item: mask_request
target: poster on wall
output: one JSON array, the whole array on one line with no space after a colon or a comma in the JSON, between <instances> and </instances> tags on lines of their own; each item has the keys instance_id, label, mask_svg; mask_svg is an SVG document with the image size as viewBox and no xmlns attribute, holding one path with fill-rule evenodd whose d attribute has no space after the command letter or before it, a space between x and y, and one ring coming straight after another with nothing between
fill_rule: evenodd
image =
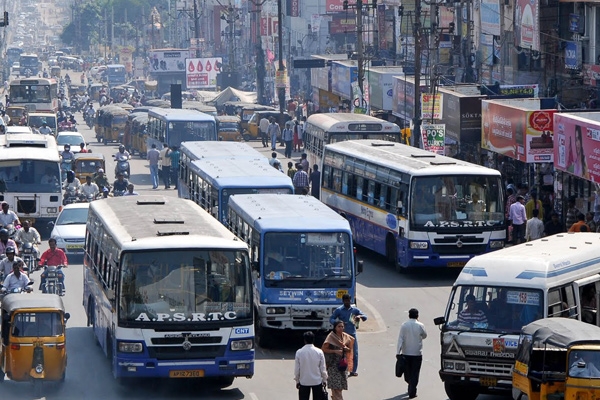
<instances>
[{"instance_id":1,"label":"poster on wall","mask_svg":"<svg viewBox=\"0 0 600 400\"><path fill-rule=\"evenodd\" d=\"M540 51L539 11L539 0L516 0L514 19L515 23L514 25L515 45L527 49L535 51Z\"/></svg>"},{"instance_id":2,"label":"poster on wall","mask_svg":"<svg viewBox=\"0 0 600 400\"><path fill-rule=\"evenodd\" d=\"M600 184L600 123L580 118L570 115L556 113L554 116L554 122L556 141L557 144L554 151L555 161L555 167L559 170L567 172L576 176Z\"/></svg>"},{"instance_id":3,"label":"poster on wall","mask_svg":"<svg viewBox=\"0 0 600 400\"><path fill-rule=\"evenodd\" d=\"M153 50L149 52L150 72L156 74L162 73L183 72L186 70L186 59L190 57L190 53L189 50Z\"/></svg>"},{"instance_id":4,"label":"poster on wall","mask_svg":"<svg viewBox=\"0 0 600 400\"><path fill-rule=\"evenodd\" d=\"M188 89L207 89L216 88L217 84L217 75L221 72L222 58L218 57L212 58L191 58L186 60L187 67L186 70L186 80Z\"/></svg>"}]
</instances>

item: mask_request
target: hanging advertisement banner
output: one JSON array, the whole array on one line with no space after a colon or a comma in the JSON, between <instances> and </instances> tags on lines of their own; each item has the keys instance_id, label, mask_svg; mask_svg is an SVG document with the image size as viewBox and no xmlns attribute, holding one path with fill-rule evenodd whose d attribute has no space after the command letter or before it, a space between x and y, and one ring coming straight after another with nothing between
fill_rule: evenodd
<instances>
[{"instance_id":1,"label":"hanging advertisement banner","mask_svg":"<svg viewBox=\"0 0 600 400\"><path fill-rule=\"evenodd\" d=\"M484 35L489 35L501 36L500 21L500 5L498 0L482 0L480 10L481 30Z\"/></svg>"},{"instance_id":2,"label":"hanging advertisement banner","mask_svg":"<svg viewBox=\"0 0 600 400\"><path fill-rule=\"evenodd\" d=\"M427 150L437 154L444 155L445 153L445 124L424 124L421 126L422 142L425 150Z\"/></svg>"},{"instance_id":3,"label":"hanging advertisement banner","mask_svg":"<svg viewBox=\"0 0 600 400\"><path fill-rule=\"evenodd\" d=\"M600 155L598 149L600 149L600 123L597 121L578 116L568 114L554 113L554 123L557 146L554 151L556 169L570 173L578 177L589 180L595 183L600 183Z\"/></svg>"},{"instance_id":4,"label":"hanging advertisement banner","mask_svg":"<svg viewBox=\"0 0 600 400\"><path fill-rule=\"evenodd\" d=\"M442 94L438 93L434 94L422 93L421 96L421 103L422 107L421 112L421 119L442 119L443 115L443 103Z\"/></svg>"},{"instance_id":5,"label":"hanging advertisement banner","mask_svg":"<svg viewBox=\"0 0 600 400\"><path fill-rule=\"evenodd\" d=\"M120 63L124 65L127 73L132 73L133 71L133 62L132 55L133 53L132 48L128 47L122 47L119 52L119 57Z\"/></svg>"},{"instance_id":6,"label":"hanging advertisement banner","mask_svg":"<svg viewBox=\"0 0 600 400\"><path fill-rule=\"evenodd\" d=\"M539 9L539 0L515 0L514 29L515 45L529 50L540 51Z\"/></svg>"},{"instance_id":7,"label":"hanging advertisement banner","mask_svg":"<svg viewBox=\"0 0 600 400\"><path fill-rule=\"evenodd\" d=\"M216 88L217 84L217 76L221 71L222 61L222 57L217 57L213 58L191 58L186 60L186 81L188 89L207 89Z\"/></svg>"}]
</instances>

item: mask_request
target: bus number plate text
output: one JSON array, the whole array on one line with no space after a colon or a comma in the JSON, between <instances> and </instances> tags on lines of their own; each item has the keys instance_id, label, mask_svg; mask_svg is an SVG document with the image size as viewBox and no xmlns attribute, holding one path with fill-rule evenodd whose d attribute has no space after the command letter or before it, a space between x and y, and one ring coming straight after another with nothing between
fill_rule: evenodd
<instances>
[{"instance_id":1,"label":"bus number plate text","mask_svg":"<svg viewBox=\"0 0 600 400\"><path fill-rule=\"evenodd\" d=\"M497 384L497 379L494 377L480 377L480 385L482 386L491 387L495 387Z\"/></svg>"},{"instance_id":2,"label":"bus number plate text","mask_svg":"<svg viewBox=\"0 0 600 400\"><path fill-rule=\"evenodd\" d=\"M448 262L447 265L447 267L464 267L466 264L466 262Z\"/></svg>"},{"instance_id":3,"label":"bus number plate text","mask_svg":"<svg viewBox=\"0 0 600 400\"><path fill-rule=\"evenodd\" d=\"M172 378L197 378L204 377L204 370L175 370L169 372L169 377Z\"/></svg>"}]
</instances>

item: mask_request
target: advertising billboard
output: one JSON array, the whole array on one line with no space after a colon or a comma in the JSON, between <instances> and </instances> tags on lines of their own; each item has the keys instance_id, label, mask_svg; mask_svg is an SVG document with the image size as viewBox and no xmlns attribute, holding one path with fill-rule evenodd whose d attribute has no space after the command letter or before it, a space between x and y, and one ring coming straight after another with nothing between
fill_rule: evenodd
<instances>
[{"instance_id":1,"label":"advertising billboard","mask_svg":"<svg viewBox=\"0 0 600 400\"><path fill-rule=\"evenodd\" d=\"M152 50L149 52L150 72L154 74L180 72L186 72L186 59L190 57L190 53L188 49L183 50L175 49L161 49L157 50Z\"/></svg>"},{"instance_id":2,"label":"advertising billboard","mask_svg":"<svg viewBox=\"0 0 600 400\"><path fill-rule=\"evenodd\" d=\"M554 116L554 122L556 141L557 145L554 151L556 169L570 173L576 176L596 183L600 183L600 122L568 114L556 113Z\"/></svg>"},{"instance_id":3,"label":"advertising billboard","mask_svg":"<svg viewBox=\"0 0 600 400\"><path fill-rule=\"evenodd\" d=\"M222 60L220 57L215 57L211 58L191 58L186 60L186 83L188 89L209 89L216 88L217 84L217 75L221 72Z\"/></svg>"},{"instance_id":4,"label":"advertising billboard","mask_svg":"<svg viewBox=\"0 0 600 400\"><path fill-rule=\"evenodd\" d=\"M358 80L358 73L357 66L344 64L339 62L333 62L331 68L331 91L335 94L346 99L350 100L352 95L352 90L351 83Z\"/></svg>"}]
</instances>

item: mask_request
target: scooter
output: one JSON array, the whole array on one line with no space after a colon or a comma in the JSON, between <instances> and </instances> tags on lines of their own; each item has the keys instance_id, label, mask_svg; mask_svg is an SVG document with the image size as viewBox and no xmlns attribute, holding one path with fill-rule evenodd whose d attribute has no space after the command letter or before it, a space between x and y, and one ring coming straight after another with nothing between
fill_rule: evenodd
<instances>
[{"instance_id":1,"label":"scooter","mask_svg":"<svg viewBox=\"0 0 600 400\"><path fill-rule=\"evenodd\" d=\"M121 173L123 173L126 178L129 177L130 173L130 165L128 159L126 160L116 160L115 173L115 177L116 177ZM115 158L115 156L112 157Z\"/></svg>"},{"instance_id":2,"label":"scooter","mask_svg":"<svg viewBox=\"0 0 600 400\"><path fill-rule=\"evenodd\" d=\"M62 278L64 279L64 275L62 271L62 265L56 266L49 266L45 265L43 274L47 275L46 276L45 283L42 287L42 293L56 294L62 296L64 295L64 288L62 284L59 279Z\"/></svg>"}]
</instances>

